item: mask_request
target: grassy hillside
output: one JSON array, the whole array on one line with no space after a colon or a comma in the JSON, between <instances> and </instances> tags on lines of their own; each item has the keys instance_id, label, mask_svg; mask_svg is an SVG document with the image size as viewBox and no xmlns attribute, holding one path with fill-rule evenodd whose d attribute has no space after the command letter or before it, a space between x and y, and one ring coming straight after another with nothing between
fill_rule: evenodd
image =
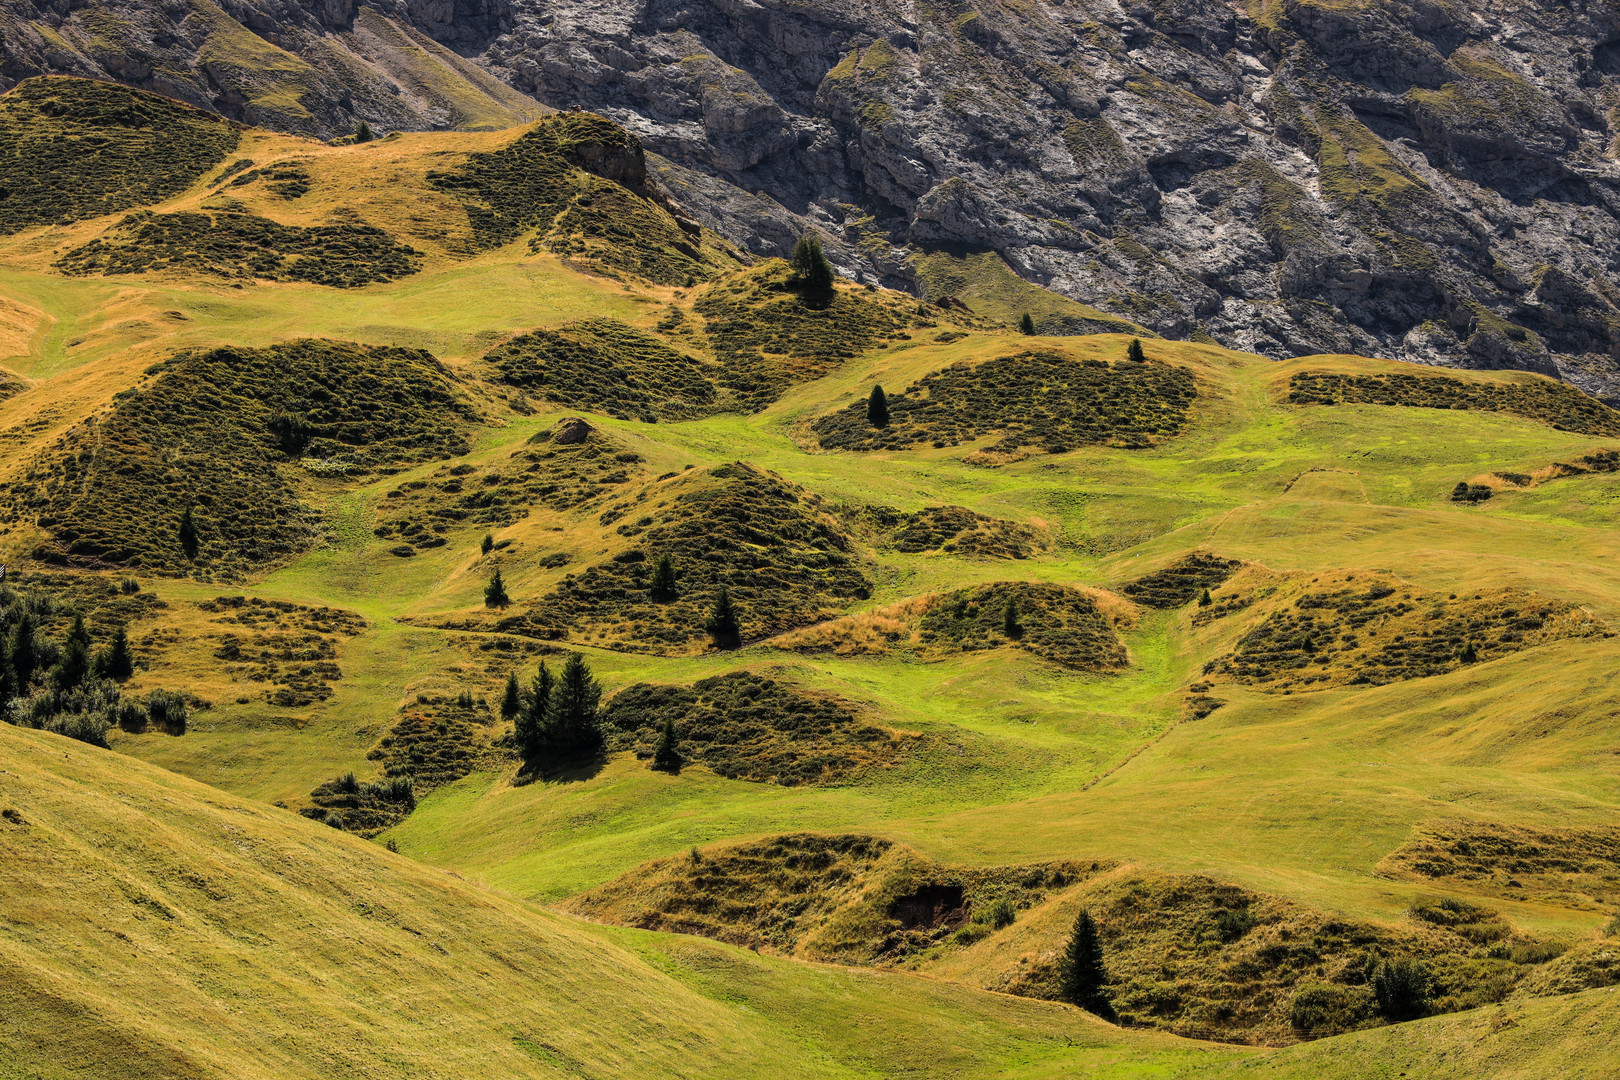
<instances>
[{"instance_id":1,"label":"grassy hillside","mask_svg":"<svg viewBox=\"0 0 1620 1080\"><path fill-rule=\"evenodd\" d=\"M29 799L54 808L54 853L15 885L29 896L56 872L85 880L85 906L4 939L36 999L105 1017L148 1070L321 1076L322 1035L254 1042L304 1005L351 1057L434 1076L427 1031L455 1026L467 1070L702 1075L709 1071L903 1075L938 1051L968 1075L1312 1074L1343 1044L1347 1058L1506 1075L1515 1056L1562 1068L1569 1003L1606 1000L1620 855L1610 836L1620 792L1611 719L1620 624L1620 414L1564 386L1524 373L1431 370L1349 356L1275 362L1205 344L1147 340L1148 365L1127 362L1128 335L1029 336L957 306L858 287L806 290L780 261L752 266L646 188L622 132L576 113L505 131L411 135L340 147L247 130L210 166L134 203L19 228L0 241L0 363L14 373L0 398L0 556L53 602L45 633L58 642L79 610L98 648L124 625L137 667L123 694L183 690L192 710L185 735L112 729L114 756L65 745L73 786L154 793L126 829L109 799L42 795L69 780L38 772ZM526 783L497 705L504 683L579 651L604 683L613 738L603 759ZM1281 1044L1331 1029L1296 1021L1295 997L1320 986L1360 1031L1257 1058L1100 1027L1046 1001L1069 923L1082 904L1100 915L1121 1013L1172 1032ZM906 861L857 903L829 863L745 910L750 860L785 835L851 836ZM175 944L121 927L137 948L175 948L170 975L128 965L129 995L82 961L120 873L187 927L234 926ZM215 851L218 814L252 821L257 844L305 852L293 885L210 853L237 886L192 889L148 849ZM258 220L364 269L363 235L411 249L401 273L286 274L308 250L245 262L229 245ZM1430 964L1440 1017L1391 1027L1369 1010L1370 947ZM106 261L154 221L202 239L162 264ZM444 949L380 935L356 903L445 927ZM591 1001L560 981L599 967L626 1005L586 1032ZM213 1016L231 970L264 1000L215 1033L193 1017ZM281 914L208 908L270 889L291 911L265 944L243 925ZM41 1020L1 1044L38 1074L62 1023ZM722 585L737 603L744 647L727 649L703 624ZM936 267L953 296L1000 280L977 256ZM683 892L695 848L714 911L649 908ZM686 746L678 773L648 768L666 719ZM79 1042L62 1052L96 1076L125 1051ZM962 897L908 927L903 898ZM620 928L587 928L532 905L585 909ZM416 807L374 796L383 779L414 781ZM890 427L866 420L872 386L890 391ZM669 555L676 595L653 596L651 569ZM565 1044L512 1026L514 1011L567 1034ZM194 558L182 545L178 517L189 506L201 533ZM669 1017L664 1036L634 1034L636 1010ZM333 942L352 939L366 962L337 971ZM120 839L111 854L64 839L101 830ZM60 743L0 725L19 753ZM758 955L640 925L759 944ZM1010 925L973 921L999 898L1016 908ZM498 960L514 940L546 979ZM1017 875L1051 866L1087 868L1057 883ZM364 1019L333 1019L343 994L361 995ZM499 570L512 603L487 607L485 586ZM377 839L369 846L272 803Z\"/></svg>"}]
</instances>

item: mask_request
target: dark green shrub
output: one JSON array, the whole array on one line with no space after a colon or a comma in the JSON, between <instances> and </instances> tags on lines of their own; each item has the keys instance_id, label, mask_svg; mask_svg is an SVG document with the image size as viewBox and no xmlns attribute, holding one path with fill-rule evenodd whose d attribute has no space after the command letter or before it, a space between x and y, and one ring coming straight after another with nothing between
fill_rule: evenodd
<instances>
[{"instance_id":1,"label":"dark green shrub","mask_svg":"<svg viewBox=\"0 0 1620 1080\"><path fill-rule=\"evenodd\" d=\"M1378 1012L1391 1022L1401 1022L1427 1015L1432 979L1426 966L1416 959L1407 958L1381 962L1373 971L1371 985Z\"/></svg>"},{"instance_id":2,"label":"dark green shrub","mask_svg":"<svg viewBox=\"0 0 1620 1080\"><path fill-rule=\"evenodd\" d=\"M1332 1035L1353 1030L1370 1020L1373 1009L1373 1000L1365 988L1319 983L1305 983L1297 989L1290 1005L1289 1018L1292 1027L1304 1034L1314 1036Z\"/></svg>"}]
</instances>

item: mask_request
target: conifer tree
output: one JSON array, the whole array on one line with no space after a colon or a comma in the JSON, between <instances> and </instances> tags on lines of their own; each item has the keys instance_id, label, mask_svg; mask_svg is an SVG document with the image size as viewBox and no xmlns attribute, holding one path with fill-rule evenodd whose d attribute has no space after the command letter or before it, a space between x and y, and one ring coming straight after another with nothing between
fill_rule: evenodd
<instances>
[{"instance_id":1,"label":"conifer tree","mask_svg":"<svg viewBox=\"0 0 1620 1080\"><path fill-rule=\"evenodd\" d=\"M704 628L711 636L717 648L727 650L738 648L741 643L741 634L739 621L727 587L722 586L716 594L710 614Z\"/></svg>"},{"instance_id":2,"label":"conifer tree","mask_svg":"<svg viewBox=\"0 0 1620 1080\"><path fill-rule=\"evenodd\" d=\"M1034 335L1037 331L1031 314L1027 312L1022 314L1020 321L1020 329L1023 334L1028 335Z\"/></svg>"},{"instance_id":3,"label":"conifer tree","mask_svg":"<svg viewBox=\"0 0 1620 1080\"><path fill-rule=\"evenodd\" d=\"M1003 611L1003 634L1010 639L1016 639L1022 636L1023 628L1019 621L1020 613L1016 597L1009 595Z\"/></svg>"},{"instance_id":4,"label":"conifer tree","mask_svg":"<svg viewBox=\"0 0 1620 1080\"><path fill-rule=\"evenodd\" d=\"M515 672L511 672L504 690L500 706L500 715L503 721L514 721L523 708L523 699L522 690Z\"/></svg>"},{"instance_id":5,"label":"conifer tree","mask_svg":"<svg viewBox=\"0 0 1620 1080\"><path fill-rule=\"evenodd\" d=\"M514 736L526 769L533 770L540 766L548 755L551 736L552 700L555 682L547 665L542 662L527 694L523 698L515 720Z\"/></svg>"},{"instance_id":6,"label":"conifer tree","mask_svg":"<svg viewBox=\"0 0 1620 1080\"><path fill-rule=\"evenodd\" d=\"M196 561L199 551L199 539L193 515L193 509L188 504L183 513L179 525L178 538L181 549L187 561Z\"/></svg>"},{"instance_id":7,"label":"conifer tree","mask_svg":"<svg viewBox=\"0 0 1620 1080\"><path fill-rule=\"evenodd\" d=\"M494 540L492 534L486 534L481 543L481 553L487 555L494 549Z\"/></svg>"},{"instance_id":8,"label":"conifer tree","mask_svg":"<svg viewBox=\"0 0 1620 1080\"><path fill-rule=\"evenodd\" d=\"M9 653L19 696L27 693L37 666L37 652L35 638L35 623L31 613L24 611L18 619L11 636Z\"/></svg>"},{"instance_id":9,"label":"conifer tree","mask_svg":"<svg viewBox=\"0 0 1620 1080\"><path fill-rule=\"evenodd\" d=\"M99 676L118 682L123 682L132 676L134 671L132 655L130 651L126 628L120 625L115 631L112 641L106 646L96 658L96 671Z\"/></svg>"},{"instance_id":10,"label":"conifer tree","mask_svg":"<svg viewBox=\"0 0 1620 1080\"><path fill-rule=\"evenodd\" d=\"M566 663L553 691L550 725L556 750L561 757L574 758L599 751L604 741L599 718L601 689L581 654L573 653Z\"/></svg>"},{"instance_id":11,"label":"conifer tree","mask_svg":"<svg viewBox=\"0 0 1620 1080\"><path fill-rule=\"evenodd\" d=\"M1460 661L1465 664L1472 664L1478 662L1478 653L1476 647L1472 642L1466 643L1459 656Z\"/></svg>"},{"instance_id":12,"label":"conifer tree","mask_svg":"<svg viewBox=\"0 0 1620 1080\"><path fill-rule=\"evenodd\" d=\"M673 719L668 717L654 752L652 763L654 769L673 773L679 771L682 761L679 751L678 738Z\"/></svg>"},{"instance_id":13,"label":"conifer tree","mask_svg":"<svg viewBox=\"0 0 1620 1080\"><path fill-rule=\"evenodd\" d=\"M9 643L4 637L0 635L0 711L4 710L19 694L19 688L15 672L13 668Z\"/></svg>"},{"instance_id":14,"label":"conifer tree","mask_svg":"<svg viewBox=\"0 0 1620 1080\"><path fill-rule=\"evenodd\" d=\"M1139 363L1146 363L1147 361L1140 339L1133 338L1128 348L1127 359L1132 362Z\"/></svg>"},{"instance_id":15,"label":"conifer tree","mask_svg":"<svg viewBox=\"0 0 1620 1080\"><path fill-rule=\"evenodd\" d=\"M807 289L823 291L833 288L834 273L818 237L813 234L807 234L798 241L793 250L791 260L794 278L798 284Z\"/></svg>"},{"instance_id":16,"label":"conifer tree","mask_svg":"<svg viewBox=\"0 0 1620 1080\"><path fill-rule=\"evenodd\" d=\"M356 127L354 137L356 143L366 143L372 141L375 136L367 121L361 120Z\"/></svg>"},{"instance_id":17,"label":"conifer tree","mask_svg":"<svg viewBox=\"0 0 1620 1080\"><path fill-rule=\"evenodd\" d=\"M498 566L485 589L485 599L486 607L504 611L512 603L505 587L501 570Z\"/></svg>"},{"instance_id":18,"label":"conifer tree","mask_svg":"<svg viewBox=\"0 0 1620 1080\"><path fill-rule=\"evenodd\" d=\"M1101 942L1095 922L1088 911L1082 910L1077 917L1059 969L1059 995L1061 999L1101 1016L1112 1018L1113 1012L1105 990L1106 976Z\"/></svg>"},{"instance_id":19,"label":"conifer tree","mask_svg":"<svg viewBox=\"0 0 1620 1080\"><path fill-rule=\"evenodd\" d=\"M656 602L665 603L670 602L678 598L677 580L671 557L665 553L660 555L656 562L651 576L649 592L650 598Z\"/></svg>"},{"instance_id":20,"label":"conifer tree","mask_svg":"<svg viewBox=\"0 0 1620 1080\"><path fill-rule=\"evenodd\" d=\"M890 413L885 393L880 385L874 385L869 398L867 410L867 418L870 425L876 428L886 428L890 422Z\"/></svg>"},{"instance_id":21,"label":"conifer tree","mask_svg":"<svg viewBox=\"0 0 1620 1080\"><path fill-rule=\"evenodd\" d=\"M52 674L52 681L59 690L71 690L81 685L89 674L91 665L90 648L91 640L82 615L76 615L66 640L59 660Z\"/></svg>"}]
</instances>

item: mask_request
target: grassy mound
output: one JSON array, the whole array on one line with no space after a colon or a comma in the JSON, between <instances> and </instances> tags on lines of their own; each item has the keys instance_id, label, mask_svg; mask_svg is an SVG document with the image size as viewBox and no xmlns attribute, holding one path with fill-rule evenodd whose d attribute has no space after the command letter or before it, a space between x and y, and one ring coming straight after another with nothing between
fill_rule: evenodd
<instances>
[{"instance_id":1,"label":"grassy mound","mask_svg":"<svg viewBox=\"0 0 1620 1080\"><path fill-rule=\"evenodd\" d=\"M871 836L792 834L654 861L568 902L569 909L596 920L693 934L802 957L851 963L894 962L938 945L968 926L974 912L1003 900L1015 908L1032 906L1097 869L1097 864L1053 863L1012 867L946 868L887 840Z\"/></svg>"},{"instance_id":2,"label":"grassy mound","mask_svg":"<svg viewBox=\"0 0 1620 1080\"><path fill-rule=\"evenodd\" d=\"M1044 548L1043 537L1032 527L1014 522L982 515L960 506L929 507L909 514L888 506L861 506L843 514L850 523L879 546L886 549L911 554L941 552L979 558L1028 559Z\"/></svg>"},{"instance_id":3,"label":"grassy mound","mask_svg":"<svg viewBox=\"0 0 1620 1080\"><path fill-rule=\"evenodd\" d=\"M842 364L890 340L906 337L904 330L915 322L898 296L848 288L836 288L826 294L801 292L789 287L790 273L785 264L774 260L763 267L716 282L697 299L694 310L703 317L715 356L723 368L719 384L733 392L744 409L759 410L777 399L788 387L824 376Z\"/></svg>"},{"instance_id":4,"label":"grassy mound","mask_svg":"<svg viewBox=\"0 0 1620 1080\"><path fill-rule=\"evenodd\" d=\"M1085 443L1135 448L1146 447L1182 431L1197 390L1190 370L1152 361L1146 364L1077 360L1059 352L1043 350L1007 356L975 364L958 363L927 376L888 399L891 421L884 429L869 424L864 400L812 423L821 448L864 451L899 449L931 442L935 447L956 446L997 432L1002 438L988 449L991 454L1012 454L1031 446L1057 453Z\"/></svg>"},{"instance_id":5,"label":"grassy mound","mask_svg":"<svg viewBox=\"0 0 1620 1080\"><path fill-rule=\"evenodd\" d=\"M1518 590L1500 590L1463 597L1424 593L1390 577L1346 575L1332 587L1304 590L1289 607L1279 607L1241 638L1231 654L1208 663L1204 673L1274 691L1353 685L1376 685L1446 673L1468 663L1486 660L1557 640L1611 635L1606 625L1581 607Z\"/></svg>"},{"instance_id":6,"label":"grassy mound","mask_svg":"<svg viewBox=\"0 0 1620 1080\"><path fill-rule=\"evenodd\" d=\"M495 151L470 154L458 169L428 174L431 184L464 204L477 245L483 248L501 247L531 232L530 250L544 249L600 269L632 274L660 284L690 285L736 265L736 257L713 235L686 231L663 205L615 180L635 184L642 151L633 136L604 118L586 113L569 113L543 119L511 143Z\"/></svg>"},{"instance_id":7,"label":"grassy mound","mask_svg":"<svg viewBox=\"0 0 1620 1080\"><path fill-rule=\"evenodd\" d=\"M367 627L364 619L350 612L324 607L314 607L253 597L225 596L197 605L200 611L216 616L210 621L218 631L210 634L214 657L222 663L221 672L248 682L270 684L264 695L269 703L283 707L300 707L330 698L342 673L336 661L342 640L359 634Z\"/></svg>"},{"instance_id":8,"label":"grassy mound","mask_svg":"<svg viewBox=\"0 0 1620 1080\"><path fill-rule=\"evenodd\" d=\"M531 506L542 505L563 511L587 504L646 477L642 456L582 420L570 419L534 436L527 445L511 454L506 462L481 469L466 463L440 468L430 478L411 480L388 492L373 533L380 538L400 540L400 549L422 550L443 546L454 530L471 526L506 527L528 515Z\"/></svg>"},{"instance_id":9,"label":"grassy mound","mask_svg":"<svg viewBox=\"0 0 1620 1080\"><path fill-rule=\"evenodd\" d=\"M1194 552L1168 566L1122 586L1120 591L1134 601L1145 606L1163 609L1180 607L1198 598L1204 590L1218 588L1242 565L1241 561L1224 559L1206 552Z\"/></svg>"},{"instance_id":10,"label":"grassy mound","mask_svg":"<svg viewBox=\"0 0 1620 1080\"><path fill-rule=\"evenodd\" d=\"M1615 880L1620 877L1620 828L1559 829L1531 828L1496 822L1457 820L1426 823L1411 838L1379 863L1378 873L1392 878L1458 885L1471 891L1507 898L1544 901L1578 909L1598 909L1610 899Z\"/></svg>"},{"instance_id":11,"label":"grassy mound","mask_svg":"<svg viewBox=\"0 0 1620 1080\"><path fill-rule=\"evenodd\" d=\"M113 231L65 254L55 265L66 274L111 276L168 271L246 280L300 281L340 288L354 288L411 275L422 269L417 252L376 227L350 222L310 227L285 225L248 213L196 213L156 214L145 212L126 217Z\"/></svg>"},{"instance_id":12,"label":"grassy mound","mask_svg":"<svg viewBox=\"0 0 1620 1080\"><path fill-rule=\"evenodd\" d=\"M120 395L111 414L76 427L6 492L10 520L32 517L51 534L55 546L40 549L40 558L84 564L110 563L180 573L196 570L227 574L263 569L312 544L316 517L302 504L284 471L299 457L305 468L323 475L362 475L375 469L466 452L463 430L471 416L444 367L424 351L302 340L259 350L227 348L181 354L152 368L150 380ZM200 547L195 562L187 558L180 541L181 518L191 506Z\"/></svg>"},{"instance_id":13,"label":"grassy mound","mask_svg":"<svg viewBox=\"0 0 1620 1080\"><path fill-rule=\"evenodd\" d=\"M621 522L614 531L637 545L564 580L560 587L525 613L502 621L498 629L549 639L567 638L633 652L688 651L710 639L703 627L716 591L723 585L731 591L745 640L765 637L827 618L869 594L871 587L851 537L824 508L821 498L768 472L743 464L730 464L657 482L636 498L613 503L601 516L603 526ZM659 556L668 554L675 565L679 597L662 604L649 597L651 571Z\"/></svg>"},{"instance_id":14,"label":"grassy mound","mask_svg":"<svg viewBox=\"0 0 1620 1080\"><path fill-rule=\"evenodd\" d=\"M522 388L558 405L648 422L694 418L713 411L717 398L714 381L717 369L673 349L656 337L612 319L599 318L522 335L494 349L485 358L502 382Z\"/></svg>"},{"instance_id":15,"label":"grassy mound","mask_svg":"<svg viewBox=\"0 0 1620 1080\"><path fill-rule=\"evenodd\" d=\"M674 722L684 762L704 765L726 778L791 785L836 781L862 768L892 761L902 744L889 732L863 722L852 704L807 693L787 684L743 670L702 680L689 687L637 683L617 693L603 710L603 722L611 733L610 749L634 751L639 758L650 758L667 721Z\"/></svg>"},{"instance_id":16,"label":"grassy mound","mask_svg":"<svg viewBox=\"0 0 1620 1080\"><path fill-rule=\"evenodd\" d=\"M1067 587L1042 583L998 582L925 597L792 632L772 642L779 647L808 653L827 652L842 655L876 654L899 650L921 659L935 661L998 648L1019 648L1048 661L1074 670L1108 672L1124 669L1129 659L1115 629L1126 617L1123 613L1106 613L1091 594ZM1016 627L1009 637L1006 622L1009 599L1016 607Z\"/></svg>"},{"instance_id":17,"label":"grassy mound","mask_svg":"<svg viewBox=\"0 0 1620 1080\"><path fill-rule=\"evenodd\" d=\"M239 129L222 118L158 96L106 83L67 78L43 78L26 81L0 98L0 236L32 226L72 222L155 203L185 190L232 152L239 142Z\"/></svg>"},{"instance_id":18,"label":"grassy mound","mask_svg":"<svg viewBox=\"0 0 1620 1080\"><path fill-rule=\"evenodd\" d=\"M1572 386L1546 378L1524 383L1485 383L1427 374L1352 375L1326 372L1299 372L1290 377L1289 403L1331 405L1346 403L1503 412L1547 423L1555 428L1587 434L1620 436L1620 413Z\"/></svg>"}]
</instances>

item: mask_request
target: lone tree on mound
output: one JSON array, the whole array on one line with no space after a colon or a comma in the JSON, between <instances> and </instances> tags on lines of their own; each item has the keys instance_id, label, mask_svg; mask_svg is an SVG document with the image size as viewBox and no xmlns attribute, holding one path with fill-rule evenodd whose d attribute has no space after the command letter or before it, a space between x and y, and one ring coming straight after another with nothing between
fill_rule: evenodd
<instances>
[{"instance_id":1,"label":"lone tree on mound","mask_svg":"<svg viewBox=\"0 0 1620 1080\"><path fill-rule=\"evenodd\" d=\"M1003 612L1003 633L1010 639L1017 639L1023 635L1024 629L1020 622L1020 614L1016 596L1008 596Z\"/></svg>"},{"instance_id":2,"label":"lone tree on mound","mask_svg":"<svg viewBox=\"0 0 1620 1080\"><path fill-rule=\"evenodd\" d=\"M741 643L741 634L739 621L727 587L722 586L717 593L708 619L704 628L711 636L717 648L727 650L739 648Z\"/></svg>"},{"instance_id":3,"label":"lone tree on mound","mask_svg":"<svg viewBox=\"0 0 1620 1080\"><path fill-rule=\"evenodd\" d=\"M503 611L512 604L510 597L506 590L501 570L497 567L485 590L485 603L487 608L498 609Z\"/></svg>"},{"instance_id":4,"label":"lone tree on mound","mask_svg":"<svg viewBox=\"0 0 1620 1080\"><path fill-rule=\"evenodd\" d=\"M1105 990L1106 976L1102 946L1095 921L1087 910L1082 910L1077 917L1059 970L1059 996L1063 1000L1106 1018L1112 1018L1114 1013Z\"/></svg>"},{"instance_id":5,"label":"lone tree on mound","mask_svg":"<svg viewBox=\"0 0 1620 1080\"><path fill-rule=\"evenodd\" d=\"M665 724L653 755L652 766L655 770L678 773L683 762L678 747L678 739L673 718L666 718Z\"/></svg>"},{"instance_id":6,"label":"lone tree on mound","mask_svg":"<svg viewBox=\"0 0 1620 1080\"><path fill-rule=\"evenodd\" d=\"M813 234L807 234L798 241L792 252L791 263L795 282L806 289L823 291L832 289L835 273L826 257L820 239Z\"/></svg>"},{"instance_id":7,"label":"lone tree on mound","mask_svg":"<svg viewBox=\"0 0 1620 1080\"><path fill-rule=\"evenodd\" d=\"M511 672L504 690L500 705L500 715L503 721L514 721L523 709L523 699L522 690L515 672Z\"/></svg>"},{"instance_id":8,"label":"lone tree on mound","mask_svg":"<svg viewBox=\"0 0 1620 1080\"><path fill-rule=\"evenodd\" d=\"M194 561L198 558L199 548L199 539L193 515L192 507L188 505L185 509L180 520L178 532L178 540L182 551L187 561Z\"/></svg>"},{"instance_id":9,"label":"lone tree on mound","mask_svg":"<svg viewBox=\"0 0 1620 1080\"><path fill-rule=\"evenodd\" d=\"M356 127L354 135L354 139L356 143L366 143L372 141L375 136L367 121L361 120Z\"/></svg>"},{"instance_id":10,"label":"lone tree on mound","mask_svg":"<svg viewBox=\"0 0 1620 1080\"><path fill-rule=\"evenodd\" d=\"M1147 359L1140 340L1133 337L1128 348L1127 359L1132 362L1139 363L1146 363Z\"/></svg>"},{"instance_id":11,"label":"lone tree on mound","mask_svg":"<svg viewBox=\"0 0 1620 1080\"><path fill-rule=\"evenodd\" d=\"M655 565L650 580L649 597L656 602L665 603L673 601L679 597L676 576L672 560L666 552L660 555Z\"/></svg>"},{"instance_id":12,"label":"lone tree on mound","mask_svg":"<svg viewBox=\"0 0 1620 1080\"><path fill-rule=\"evenodd\" d=\"M1030 313L1026 312L1022 314L1019 325L1022 333L1028 335L1034 335L1036 331L1035 323Z\"/></svg>"},{"instance_id":13,"label":"lone tree on mound","mask_svg":"<svg viewBox=\"0 0 1620 1080\"><path fill-rule=\"evenodd\" d=\"M869 397L867 409L867 418L870 425L876 428L886 428L890 422L890 413L885 393L880 385L875 385Z\"/></svg>"}]
</instances>

